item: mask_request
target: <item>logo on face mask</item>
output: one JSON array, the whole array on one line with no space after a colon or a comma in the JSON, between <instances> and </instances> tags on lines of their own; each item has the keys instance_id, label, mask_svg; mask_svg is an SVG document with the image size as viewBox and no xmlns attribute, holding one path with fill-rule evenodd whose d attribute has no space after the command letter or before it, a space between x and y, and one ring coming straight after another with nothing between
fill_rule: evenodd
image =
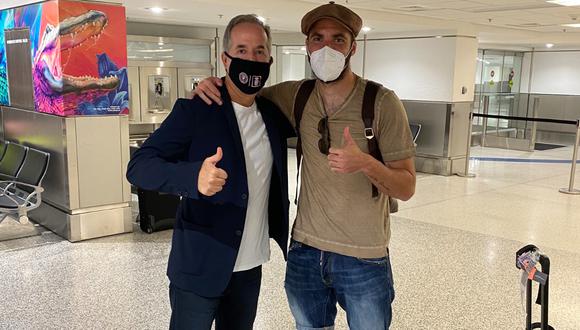
<instances>
[{"instance_id":1,"label":"logo on face mask","mask_svg":"<svg viewBox=\"0 0 580 330\"><path fill-rule=\"evenodd\" d=\"M259 76L256 76L252 77L252 82L251 87L261 87L262 85L262 78Z\"/></svg>"},{"instance_id":2,"label":"logo on face mask","mask_svg":"<svg viewBox=\"0 0 580 330\"><path fill-rule=\"evenodd\" d=\"M242 71L239 75L239 82L243 84L253 88L258 88L262 86L262 77L260 76L247 76L249 75Z\"/></svg>"},{"instance_id":3,"label":"logo on face mask","mask_svg":"<svg viewBox=\"0 0 580 330\"><path fill-rule=\"evenodd\" d=\"M242 84L247 84L249 80L248 76L245 72L241 72L239 75L239 79Z\"/></svg>"},{"instance_id":4,"label":"logo on face mask","mask_svg":"<svg viewBox=\"0 0 580 330\"><path fill-rule=\"evenodd\" d=\"M251 61L233 57L226 53L224 54L231 59L228 71L228 75L239 90L246 94L256 94L261 89L268 78L272 60L265 62Z\"/></svg>"}]
</instances>

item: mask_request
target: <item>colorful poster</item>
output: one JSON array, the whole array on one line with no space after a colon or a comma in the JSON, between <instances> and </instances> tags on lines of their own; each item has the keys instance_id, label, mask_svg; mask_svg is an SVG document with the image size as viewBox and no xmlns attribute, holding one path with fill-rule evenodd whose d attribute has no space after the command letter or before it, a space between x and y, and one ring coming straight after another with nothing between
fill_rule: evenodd
<instances>
[{"instance_id":1,"label":"colorful poster","mask_svg":"<svg viewBox=\"0 0 580 330\"><path fill-rule=\"evenodd\" d=\"M30 27L30 40L32 59L32 66L34 98L36 111L54 114L58 115L62 115L63 109L62 97L60 93L62 86L62 73L60 63L60 50L58 34L58 1L52 1L18 8L15 11L15 27ZM19 12L22 12L24 17L31 17L31 18L19 23ZM32 13L35 13L34 23L31 22Z\"/></svg>"},{"instance_id":2,"label":"colorful poster","mask_svg":"<svg viewBox=\"0 0 580 330\"><path fill-rule=\"evenodd\" d=\"M0 13L0 104L9 104L9 84L7 76L7 62L5 44L5 30L20 28L28 28L30 32L30 43L33 68L31 68L33 75L33 79L38 79L34 76L37 63L45 49L54 46L47 42L42 44L46 39L47 30L50 31L58 24L57 1L51 1L43 3L30 5L13 9L6 9ZM52 52L52 56L58 61L58 50ZM53 63L58 66L57 62Z\"/></svg>"},{"instance_id":3,"label":"colorful poster","mask_svg":"<svg viewBox=\"0 0 580 330\"><path fill-rule=\"evenodd\" d=\"M127 70L125 10L122 6L66 1L49 1L0 11L0 104L9 105L9 85L4 44L4 30L27 27L30 31L33 84L36 111L63 116L77 115L120 114L129 113Z\"/></svg>"},{"instance_id":4,"label":"colorful poster","mask_svg":"<svg viewBox=\"0 0 580 330\"><path fill-rule=\"evenodd\" d=\"M7 61L5 49L5 35L4 30L11 29L14 27L14 18L13 20L14 10L12 9L9 9L0 11L0 105L9 105L9 94L7 72Z\"/></svg>"},{"instance_id":5,"label":"colorful poster","mask_svg":"<svg viewBox=\"0 0 580 330\"><path fill-rule=\"evenodd\" d=\"M28 28L30 32L30 41L32 64L31 70L33 77L34 91L36 110L51 113L57 113L62 112L62 100L59 95L45 95L49 86L59 80L60 54L57 35L58 17L58 5L56 1L43 2L45 3L36 4L5 10L0 13L0 104L9 105L9 83L7 75L7 64L5 44L5 30L20 28Z\"/></svg>"},{"instance_id":6,"label":"colorful poster","mask_svg":"<svg viewBox=\"0 0 580 330\"><path fill-rule=\"evenodd\" d=\"M129 110L126 43L126 27L125 10L122 6L66 1L60 1L59 13L60 19L60 39L63 79L64 115L74 115L127 114Z\"/></svg>"}]
</instances>

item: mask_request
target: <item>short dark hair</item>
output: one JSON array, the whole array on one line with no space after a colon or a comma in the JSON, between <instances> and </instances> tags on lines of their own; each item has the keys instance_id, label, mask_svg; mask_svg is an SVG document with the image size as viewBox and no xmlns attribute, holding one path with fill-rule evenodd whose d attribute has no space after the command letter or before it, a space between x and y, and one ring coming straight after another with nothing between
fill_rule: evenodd
<instances>
[{"instance_id":1,"label":"short dark hair","mask_svg":"<svg viewBox=\"0 0 580 330\"><path fill-rule=\"evenodd\" d=\"M223 41L223 50L226 51L230 49L231 45L231 32L236 25L244 23L250 23L258 25L262 27L267 37L267 49L271 54L271 36L270 27L267 25L254 14L243 14L235 17L230 20L224 32Z\"/></svg>"}]
</instances>

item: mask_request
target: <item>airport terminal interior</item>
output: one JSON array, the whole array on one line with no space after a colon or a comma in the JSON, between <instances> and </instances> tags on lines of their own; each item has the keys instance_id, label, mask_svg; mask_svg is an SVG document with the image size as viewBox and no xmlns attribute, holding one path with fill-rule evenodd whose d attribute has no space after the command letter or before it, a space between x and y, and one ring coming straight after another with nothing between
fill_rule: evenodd
<instances>
[{"instance_id":1,"label":"airport terminal interior","mask_svg":"<svg viewBox=\"0 0 580 330\"><path fill-rule=\"evenodd\" d=\"M395 288L391 329L526 329L526 301L532 301L532 322L540 323L542 314L554 330L580 330L580 171L577 167L580 126L580 0L459 1L439 0L336 0L362 17L364 24L349 64L355 74L393 90L403 103L415 140L416 192L409 201L399 201L399 210L389 216L392 234L389 249ZM1 0L0 5L0 267L0 329L168 329L171 312L166 274L178 197L146 191L131 185L125 177L130 157L167 118L177 98L190 98L203 78L224 75L222 38L228 21L238 14L255 14L272 28L272 58L268 86L287 81L314 78L299 23L304 14L327 1L313 0L136 1ZM283 286L286 267L283 255L271 239L271 258L263 267L263 277L254 329L296 329ZM295 141L290 139L288 151L288 200L295 201L297 171ZM517 251L531 244L539 259L529 280L518 260ZM345 312L339 308L335 329L349 329ZM297 206L290 202L290 228L296 216ZM531 294L525 294L528 283L533 283Z\"/></svg>"}]
</instances>

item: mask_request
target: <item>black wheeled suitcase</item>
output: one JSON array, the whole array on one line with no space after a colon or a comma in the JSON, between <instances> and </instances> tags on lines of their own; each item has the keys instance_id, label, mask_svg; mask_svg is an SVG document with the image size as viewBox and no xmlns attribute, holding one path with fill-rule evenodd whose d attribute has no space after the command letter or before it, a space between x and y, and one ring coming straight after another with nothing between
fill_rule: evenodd
<instances>
[{"instance_id":1,"label":"black wheeled suitcase","mask_svg":"<svg viewBox=\"0 0 580 330\"><path fill-rule=\"evenodd\" d=\"M151 233L163 230L172 229L175 221L176 212L180 201L179 197L174 195L152 191L144 190L138 187L137 192L138 196L140 228L147 233Z\"/></svg>"}]
</instances>

